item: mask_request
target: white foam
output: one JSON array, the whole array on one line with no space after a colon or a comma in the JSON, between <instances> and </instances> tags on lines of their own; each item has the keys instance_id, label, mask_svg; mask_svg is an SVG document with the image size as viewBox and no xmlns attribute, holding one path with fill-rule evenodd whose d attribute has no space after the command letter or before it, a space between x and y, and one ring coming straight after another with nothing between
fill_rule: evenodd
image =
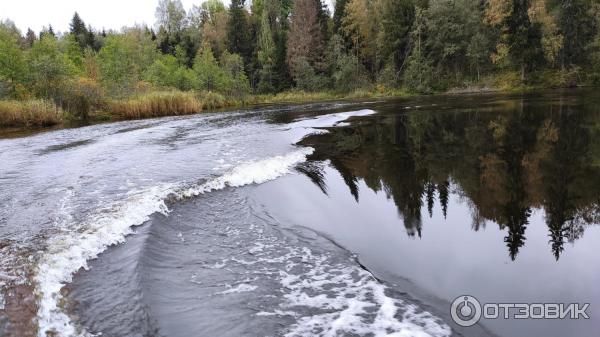
<instances>
[{"instance_id":1,"label":"white foam","mask_svg":"<svg viewBox=\"0 0 600 337\"><path fill-rule=\"evenodd\" d=\"M350 125L344 121L352 117L356 117L372 115L375 111L368 109L338 113L319 116L315 118L311 118L302 120L288 124L285 128L289 130L292 141L297 142L309 134L320 133L326 133L327 131L318 128L334 127L337 126L345 126Z\"/></svg>"},{"instance_id":2,"label":"white foam","mask_svg":"<svg viewBox=\"0 0 600 337\"><path fill-rule=\"evenodd\" d=\"M356 117L372 115L375 111L368 109L346 112L337 113L324 115L313 118L303 120L292 123L286 126L292 128L296 128L300 127L307 128L332 127L338 125L338 124L347 120L352 117Z\"/></svg>"},{"instance_id":3,"label":"white foam","mask_svg":"<svg viewBox=\"0 0 600 337\"><path fill-rule=\"evenodd\" d=\"M224 291L218 292L217 294L223 295L236 293L249 292L253 291L257 289L257 286L252 285L245 283L243 283Z\"/></svg>"},{"instance_id":4,"label":"white foam","mask_svg":"<svg viewBox=\"0 0 600 337\"><path fill-rule=\"evenodd\" d=\"M132 227L146 223L154 213L168 214L168 209L164 201L170 196L180 199L195 196L228 187L238 187L251 184L260 184L287 174L297 164L304 161L313 150L309 148L304 148L291 153L241 165L221 176L201 184L185 187L173 185L164 185L130 194L125 201L99 213L82 226L82 231L65 233L52 238L48 243L48 248L39 261L35 275L36 293L39 298L37 317L39 327L38 336L45 337L47 332L54 332L56 336L91 336L93 335L76 327L59 305L62 298L60 291L63 286L72 281L73 274L82 268L88 268L87 261L94 259L111 245L122 243L127 235L132 234Z\"/></svg>"},{"instance_id":5,"label":"white foam","mask_svg":"<svg viewBox=\"0 0 600 337\"><path fill-rule=\"evenodd\" d=\"M226 258L222 263L230 262L244 266L252 265L255 271L260 270L260 276L269 275L275 278L280 284L281 301L276 308L255 313L258 317L281 316L292 316L296 321L281 334L287 337L322 336L322 337L352 335L362 336L366 335L408 337L449 337L452 332L450 327L441 319L392 293L387 293L393 291L367 271L359 267L353 259L343 259L328 252L316 252L305 246L290 245L284 241L277 241L271 245L265 245L264 249L242 260L237 258Z\"/></svg>"},{"instance_id":6,"label":"white foam","mask_svg":"<svg viewBox=\"0 0 600 337\"><path fill-rule=\"evenodd\" d=\"M350 264L331 264L327 255L320 254L314 255L308 248L303 248L301 254L304 263L310 263L311 269L301 274L291 274L284 271L280 271L282 285L288 290L284 295L285 301L281 306L288 311L298 308L310 308L310 315L300 315L297 321L286 334L287 337L298 336L336 336L349 334L354 335L436 337L446 337L451 335L450 327L434 315L400 299L391 297L386 294L387 287L375 279L369 272Z\"/></svg>"}]
</instances>

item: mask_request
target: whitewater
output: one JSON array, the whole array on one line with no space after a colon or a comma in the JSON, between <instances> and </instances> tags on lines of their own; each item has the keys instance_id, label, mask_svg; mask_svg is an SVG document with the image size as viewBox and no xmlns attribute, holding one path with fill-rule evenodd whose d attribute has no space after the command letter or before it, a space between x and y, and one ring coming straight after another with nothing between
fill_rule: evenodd
<instances>
[{"instance_id":1,"label":"whitewater","mask_svg":"<svg viewBox=\"0 0 600 337\"><path fill-rule=\"evenodd\" d=\"M344 126L348 119L373 114L371 109L348 111L346 106L336 106L344 111L315 114L309 109L293 114L287 124L269 122L275 112L267 110L121 123L53 132L22 139L0 141L5 150L0 156L7 179L1 180L5 191L0 218L4 223L2 233L10 250L2 250L2 261L8 262L2 273L2 293L7 294L18 285L32 285L36 310L33 320L39 337L51 334L65 337L106 335L103 331L89 330L90 322L80 322L72 313L63 289L82 273L94 274L92 263L118 246L126 247L132 234L152 223L151 231L160 230L160 225L153 222L158 215L171 220L173 209L189 203L209 205L210 198L219 198L218 203L231 203L232 210L246 201L235 193L245 187L265 183L296 172L296 168L310 157L314 149L293 145L309 133L324 132L327 127ZM225 237L237 238L230 246L240 245L240 241L252 241L256 245L239 254L227 251L207 269L214 273L235 270L234 275L219 276L230 280L217 283L226 289L212 292L211 298L238 296L256 296L267 288L280 290L265 296L272 299L256 314L254 319L276 319L288 325L283 330L275 333L290 336L336 336L346 334L384 336L450 336L451 328L439 318L404 298L393 295L396 291L378 280L358 263L355 256L321 238L305 242L295 237L298 233L282 234L270 228L279 226L269 220L260 228L255 226L257 211L243 207L239 212L251 212L254 217L236 225L236 216L227 223ZM214 217L215 224L223 222L224 213L214 214L210 211L195 216ZM182 230L176 235L185 244L191 234ZM197 274L194 282L208 282Z\"/></svg>"}]
</instances>

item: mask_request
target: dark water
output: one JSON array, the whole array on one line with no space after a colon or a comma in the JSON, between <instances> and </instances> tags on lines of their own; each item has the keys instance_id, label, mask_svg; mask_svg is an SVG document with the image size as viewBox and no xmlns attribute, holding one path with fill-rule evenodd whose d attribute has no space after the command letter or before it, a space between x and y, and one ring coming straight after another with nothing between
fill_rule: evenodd
<instances>
[{"instance_id":1,"label":"dark water","mask_svg":"<svg viewBox=\"0 0 600 337\"><path fill-rule=\"evenodd\" d=\"M373 271L404 277L436 296L450 301L463 294L473 295L483 303L590 303L591 320L490 320L483 323L493 331L506 336L594 336L600 327L600 320L597 316L600 299L599 213L600 191L600 118L598 102L593 96L568 92L561 94L530 95L523 97L494 97L441 100L421 103L423 107L403 111L396 106L381 107L377 115L360 119L348 126L330 129L330 133L306 137L301 144L317 149L308 159L314 163L306 173L306 177L291 176L258 188L256 197L286 220L324 232L358 255Z\"/></svg>"},{"instance_id":2,"label":"dark water","mask_svg":"<svg viewBox=\"0 0 600 337\"><path fill-rule=\"evenodd\" d=\"M299 336L593 336L600 328L597 307L600 303L600 255L597 248L600 241L600 96L591 90L520 95L433 97L393 101L333 103L119 123L50 132L25 138L0 140L0 256L1 260L0 334L8 336L40 335L50 332L60 336ZM450 301L468 293L483 302L525 302L590 303L590 320L486 320L465 329L451 322Z\"/></svg>"}]
</instances>

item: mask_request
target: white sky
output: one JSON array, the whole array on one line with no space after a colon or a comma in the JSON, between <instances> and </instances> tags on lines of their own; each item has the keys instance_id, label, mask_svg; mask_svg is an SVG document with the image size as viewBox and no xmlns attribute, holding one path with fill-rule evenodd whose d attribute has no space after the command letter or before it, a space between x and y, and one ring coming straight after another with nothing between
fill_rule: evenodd
<instances>
[{"instance_id":1,"label":"white sky","mask_svg":"<svg viewBox=\"0 0 600 337\"><path fill-rule=\"evenodd\" d=\"M125 26L131 26L137 23L145 23L151 26L155 21L155 10L159 0L0 0L0 20L11 19L24 34L28 27L39 33L43 26L53 25L54 31L67 32L73 15L77 11L86 24L98 29L119 29ZM181 0L187 11L195 4L200 5L204 0ZM230 0L223 0L224 4L229 5Z\"/></svg>"}]
</instances>

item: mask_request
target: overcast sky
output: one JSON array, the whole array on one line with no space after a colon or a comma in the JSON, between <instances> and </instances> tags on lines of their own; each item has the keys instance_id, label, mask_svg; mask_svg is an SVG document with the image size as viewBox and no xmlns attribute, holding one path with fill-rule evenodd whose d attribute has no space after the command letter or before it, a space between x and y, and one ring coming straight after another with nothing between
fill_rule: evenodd
<instances>
[{"instance_id":1,"label":"overcast sky","mask_svg":"<svg viewBox=\"0 0 600 337\"><path fill-rule=\"evenodd\" d=\"M43 26L52 25L55 31L67 32L74 12L78 12L86 24L98 29L119 29L125 26L131 26L136 23L145 23L151 26L155 20L155 10L159 0L0 0L0 20L7 19L14 21L24 34L28 27L39 33ZM204 0L181 0L187 11L195 4L200 5ZM222 0L227 6L230 0Z\"/></svg>"}]
</instances>

